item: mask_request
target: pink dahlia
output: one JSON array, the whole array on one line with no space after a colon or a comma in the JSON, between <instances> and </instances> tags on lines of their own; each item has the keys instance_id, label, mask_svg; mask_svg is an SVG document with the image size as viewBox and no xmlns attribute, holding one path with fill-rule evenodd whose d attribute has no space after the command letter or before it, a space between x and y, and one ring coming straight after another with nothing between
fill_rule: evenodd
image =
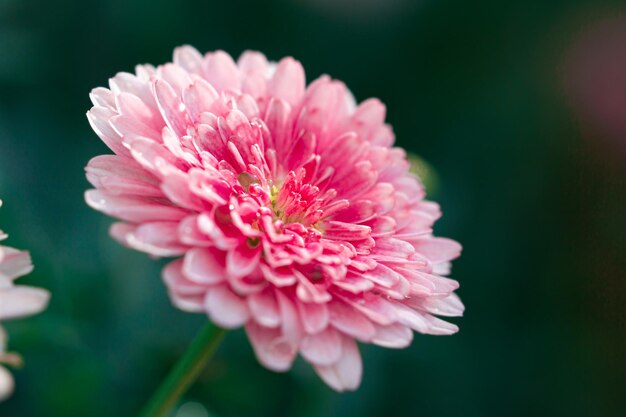
<instances>
[{"instance_id":1,"label":"pink dahlia","mask_svg":"<svg viewBox=\"0 0 626 417\"><path fill-rule=\"evenodd\" d=\"M45 309L49 299L49 293L43 289L14 285L14 280L32 271L32 266L29 253L0 245L0 321L15 319L35 314ZM18 365L22 362L18 354L6 352L8 338L4 329L0 325L0 364ZM5 399L13 392L14 384L12 376L4 367L0 366L0 401ZM4 240L8 236L0 231L0 240Z\"/></svg>"},{"instance_id":2,"label":"pink dahlia","mask_svg":"<svg viewBox=\"0 0 626 417\"><path fill-rule=\"evenodd\" d=\"M112 236L127 246L155 256L177 258L165 267L162 275L174 304L182 310L206 313L213 322L228 329L244 326L260 363L272 370L287 371L298 353L313 366L324 381L338 391L357 389L363 369L356 341L394 348L409 346L413 331L430 334L453 334L457 327L434 316L461 316L464 307L455 293L458 282L442 277L449 269L449 261L459 255L461 246L452 240L433 237L431 227L440 214L437 204L423 200L425 192L417 177L409 173L405 151L393 147L394 133L385 122L385 107L374 98L357 105L345 85L324 75L307 86L302 65L291 57L274 64L257 52L245 52L236 62L222 50L204 55L186 45L174 51L174 62L158 66L136 66L136 74L120 73L109 81L110 89L96 87L91 95L94 106L87 114L92 127L115 154L92 158L86 169L88 179L96 189L86 192L86 201L91 207L123 220L111 227Z\"/></svg>"}]
</instances>

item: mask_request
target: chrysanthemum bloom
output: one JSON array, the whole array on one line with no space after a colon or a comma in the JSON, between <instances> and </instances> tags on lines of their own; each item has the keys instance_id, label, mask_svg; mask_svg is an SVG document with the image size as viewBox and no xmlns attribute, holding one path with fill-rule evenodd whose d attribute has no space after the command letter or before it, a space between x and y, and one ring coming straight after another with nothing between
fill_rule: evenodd
<instances>
[{"instance_id":1,"label":"chrysanthemum bloom","mask_svg":"<svg viewBox=\"0 0 626 417\"><path fill-rule=\"evenodd\" d=\"M88 205L124 221L111 226L112 235L125 245L158 257L178 257L166 266L162 274L174 304L185 311L207 313L211 320L226 329L244 326L260 363L273 370L286 371L299 353L331 387L339 391L357 389L363 371L356 341L394 348L406 347L412 341L412 330L430 334L452 334L458 327L433 316L461 316L464 306L453 292L459 284L442 276L461 249L455 241L433 237L431 227L440 214L437 204L424 201L424 191L418 178L409 173L404 151L393 146L393 131L384 123L385 107L374 98L357 105L345 85L324 75L306 87L303 67L291 57L272 64L260 53L246 51L237 62L221 50L203 56L187 45L174 51L174 62L157 67L137 66L136 74L120 73L110 80L110 89L96 88L91 95L94 106L87 114L94 130L115 154L94 157L86 168L88 180L97 188L86 193Z\"/></svg>"},{"instance_id":2,"label":"chrysanthemum bloom","mask_svg":"<svg viewBox=\"0 0 626 417\"><path fill-rule=\"evenodd\" d=\"M14 285L14 280L28 273L33 269L30 257L27 252L0 245L0 321L16 319L38 313L46 308L49 298L49 294L46 290L25 286ZM15 366L21 364L21 358L16 354L6 352L7 342L7 334L0 325L0 363ZM0 401L5 399L13 392L14 384L12 376L4 367L0 366ZM8 236L0 231L0 240L4 240Z\"/></svg>"}]
</instances>

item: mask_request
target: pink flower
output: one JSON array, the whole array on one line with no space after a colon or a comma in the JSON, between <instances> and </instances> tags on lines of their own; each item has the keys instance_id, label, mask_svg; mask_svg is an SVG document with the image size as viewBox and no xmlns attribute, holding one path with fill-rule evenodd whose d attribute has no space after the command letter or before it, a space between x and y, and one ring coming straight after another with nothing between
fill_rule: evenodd
<instances>
[{"instance_id":1,"label":"pink flower","mask_svg":"<svg viewBox=\"0 0 626 417\"><path fill-rule=\"evenodd\" d=\"M361 379L362 365L356 341L399 349L410 345L413 331L430 334L453 334L457 327L434 316L461 316L464 307L454 292L457 282L441 276L449 270L449 261L458 256L462 247L452 240L432 236L432 224L441 215L437 204L424 201L424 191L417 177L409 173L404 150L391 147L395 138L390 127L384 123L385 107L374 98L357 105L345 85L324 75L306 87L302 65L290 57L273 64L258 52L245 52L237 62L221 50L203 55L187 45L174 51L174 62L157 67L136 66L136 74L120 73L110 80L110 89L96 87L91 95L94 106L87 115L94 130L116 155L95 156L86 167L88 179L96 189L85 193L88 205L124 221L111 227L113 237L130 247L158 257L176 257L162 273L173 303L183 311L204 312L218 325L229 329L244 326L259 361L269 369L285 372L299 352L336 391L357 389Z\"/></svg>"},{"instance_id":2,"label":"pink flower","mask_svg":"<svg viewBox=\"0 0 626 417\"><path fill-rule=\"evenodd\" d=\"M32 266L29 253L0 245L0 321L15 319L35 314L46 308L49 298L49 294L46 290L25 286L14 285L14 280L32 271ZM0 325L0 364L19 365L22 359L16 353L7 353L6 348L8 339L5 330ZM0 366L0 401L6 399L12 392L14 388L14 382L12 376L4 367ZM0 240L4 240L8 236L0 231Z\"/></svg>"}]
</instances>

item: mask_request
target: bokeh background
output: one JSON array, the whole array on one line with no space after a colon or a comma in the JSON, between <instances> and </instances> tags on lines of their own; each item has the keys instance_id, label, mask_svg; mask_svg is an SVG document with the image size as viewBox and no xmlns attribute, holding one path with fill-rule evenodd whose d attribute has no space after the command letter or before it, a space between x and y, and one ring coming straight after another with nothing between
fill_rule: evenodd
<instances>
[{"instance_id":1,"label":"bokeh background","mask_svg":"<svg viewBox=\"0 0 626 417\"><path fill-rule=\"evenodd\" d=\"M108 151L87 125L88 92L119 71L131 71L135 64L169 62L174 47L188 42L202 51L223 49L236 56L246 49L258 49L274 60L290 54L303 62L310 80L325 72L346 82L359 101L375 95L385 101L398 144L423 157L437 172L429 192L445 210L436 232L462 241L465 251L452 270L467 308L465 317L456 320L462 331L453 337L417 336L412 346L399 352L363 345L364 381L358 392L338 395L323 385L308 366L299 361L289 374L273 374L258 365L242 331L231 332L209 367L173 415L177 417L292 416L617 416L624 412L626 317L626 6L623 2L595 0L280 0L256 2L230 1L66 1L0 0L0 195L5 203L0 212L0 226L10 234L10 245L31 250L36 270L21 282L49 288L54 295L47 313L8 325L12 348L25 354L26 367L15 372L19 387L13 398L0 405L1 417L134 416L206 320L203 316L181 313L171 306L158 272L163 262L120 247L107 236L109 219L85 206L82 193L88 188L82 168L91 157Z\"/></svg>"}]
</instances>

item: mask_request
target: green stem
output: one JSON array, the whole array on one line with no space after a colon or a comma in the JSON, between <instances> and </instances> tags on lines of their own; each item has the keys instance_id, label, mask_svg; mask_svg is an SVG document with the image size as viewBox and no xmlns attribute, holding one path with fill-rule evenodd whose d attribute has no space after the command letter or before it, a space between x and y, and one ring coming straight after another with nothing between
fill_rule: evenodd
<instances>
[{"instance_id":1,"label":"green stem","mask_svg":"<svg viewBox=\"0 0 626 417\"><path fill-rule=\"evenodd\" d=\"M206 364L213 355L226 333L226 331L215 326L208 322L194 339L190 346L167 377L162 383L145 407L140 415L142 417L167 417L180 398L194 382L205 367Z\"/></svg>"}]
</instances>

